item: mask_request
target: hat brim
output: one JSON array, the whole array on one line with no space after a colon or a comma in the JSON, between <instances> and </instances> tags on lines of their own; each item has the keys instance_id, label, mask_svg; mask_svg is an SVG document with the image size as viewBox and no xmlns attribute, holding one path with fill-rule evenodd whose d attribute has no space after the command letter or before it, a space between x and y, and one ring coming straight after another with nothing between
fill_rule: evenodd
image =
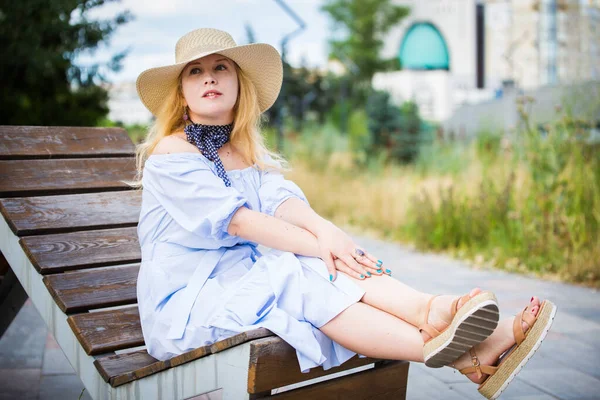
<instances>
[{"instance_id":1,"label":"hat brim","mask_svg":"<svg viewBox=\"0 0 600 400\"><path fill-rule=\"evenodd\" d=\"M280 92L283 78L283 71L281 58L277 50L271 45L260 43L242 45L198 54L182 62L162 67L151 68L142 72L138 77L136 84L137 91L141 101L152 114L156 115L169 92L176 83L181 72L189 62L213 54L219 54L227 57L236 62L254 84L256 88L260 111L264 112L274 104Z\"/></svg>"}]
</instances>

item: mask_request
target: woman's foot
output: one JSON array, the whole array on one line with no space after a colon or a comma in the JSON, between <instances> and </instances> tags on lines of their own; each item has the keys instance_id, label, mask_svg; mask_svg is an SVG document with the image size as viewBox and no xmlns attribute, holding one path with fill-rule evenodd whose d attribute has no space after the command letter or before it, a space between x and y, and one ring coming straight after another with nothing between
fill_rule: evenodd
<instances>
[{"instance_id":1,"label":"woman's foot","mask_svg":"<svg viewBox=\"0 0 600 400\"><path fill-rule=\"evenodd\" d=\"M427 319L424 323L433 326L436 330L440 332L447 328L452 319L452 304L457 298L456 296L448 295L441 296L438 296L433 299ZM468 298L463 296L459 298L457 306L457 311L470 299L482 292L480 288L470 290ZM420 331L425 343L432 338L425 330ZM423 313L423 318L425 318L426 309Z\"/></svg>"},{"instance_id":2,"label":"woman's foot","mask_svg":"<svg viewBox=\"0 0 600 400\"><path fill-rule=\"evenodd\" d=\"M473 347L479 359L480 364L492 366L496 365L501 355L512 347L516 343L513 330L514 317L501 321L495 331L486 340ZM470 354L467 352L456 360L452 366L459 370L473 365ZM533 296L526 312L536 316L540 308L540 302L538 298ZM488 375L478 377L477 373L465 375L475 383L480 384L487 379ZM525 333L530 328L526 322L522 322L522 327Z\"/></svg>"}]
</instances>

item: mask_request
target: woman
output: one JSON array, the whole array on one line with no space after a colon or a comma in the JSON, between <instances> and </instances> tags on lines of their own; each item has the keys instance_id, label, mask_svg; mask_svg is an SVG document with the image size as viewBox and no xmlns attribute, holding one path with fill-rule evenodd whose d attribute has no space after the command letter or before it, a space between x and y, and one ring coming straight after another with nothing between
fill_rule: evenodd
<instances>
[{"instance_id":1,"label":"woman","mask_svg":"<svg viewBox=\"0 0 600 400\"><path fill-rule=\"evenodd\" d=\"M432 295L419 292L390 277L390 270L333 224L314 213L299 187L281 175L281 159L266 149L258 128L260 115L274 103L282 83L282 64L277 50L266 44L237 45L227 33L212 29L200 29L184 35L176 45L176 64L144 71L138 78L137 87L141 100L156 117L156 122L138 152L138 168L144 190L138 232L143 257L138 280L138 302L147 352L161 360L257 327L266 327L295 347L302 372L321 364L325 369L341 364L358 353L369 357L424 362L430 367L453 366L481 385L480 390L486 397L497 397L535 350L549 329L556 309L552 303L534 298L519 316L498 322L497 302L493 294L476 289L461 297ZM257 249L257 243L274 249L263 256ZM516 343L515 350L505 356L497 370L498 358Z\"/></svg>"}]
</instances>

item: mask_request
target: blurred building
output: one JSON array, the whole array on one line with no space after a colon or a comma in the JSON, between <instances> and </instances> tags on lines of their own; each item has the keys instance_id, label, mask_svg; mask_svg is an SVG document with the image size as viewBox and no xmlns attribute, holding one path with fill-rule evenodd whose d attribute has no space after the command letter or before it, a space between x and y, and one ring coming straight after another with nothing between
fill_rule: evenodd
<instances>
[{"instance_id":1,"label":"blurred building","mask_svg":"<svg viewBox=\"0 0 600 400\"><path fill-rule=\"evenodd\" d=\"M120 122L126 125L136 124L140 124L144 125L150 123L152 119L152 114L144 107L137 94L135 82L124 82L122 83L113 83L105 86L109 93L109 99L108 103L109 109L109 113L108 117L111 121Z\"/></svg>"},{"instance_id":2,"label":"blurred building","mask_svg":"<svg viewBox=\"0 0 600 400\"><path fill-rule=\"evenodd\" d=\"M376 88L389 91L397 103L413 99L419 104L423 116L431 120L446 121L460 105L474 104L502 96L505 87L516 87L530 90L545 86L571 84L600 79L600 0L395 0L397 4L411 7L410 15L386 39L383 55L388 58L399 57L402 67L401 71L376 74L372 83Z\"/></svg>"}]
</instances>

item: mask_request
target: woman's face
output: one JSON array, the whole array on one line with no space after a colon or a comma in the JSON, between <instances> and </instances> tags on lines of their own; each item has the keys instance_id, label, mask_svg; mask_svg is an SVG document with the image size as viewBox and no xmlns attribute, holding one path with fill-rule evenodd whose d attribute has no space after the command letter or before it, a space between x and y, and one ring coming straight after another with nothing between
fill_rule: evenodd
<instances>
[{"instance_id":1,"label":"woman's face","mask_svg":"<svg viewBox=\"0 0 600 400\"><path fill-rule=\"evenodd\" d=\"M238 97L238 79L233 61L224 56L217 54L212 54L189 63L182 72L182 84L183 94L190 118L195 123L214 125L224 125L233 122L233 109Z\"/></svg>"}]
</instances>

